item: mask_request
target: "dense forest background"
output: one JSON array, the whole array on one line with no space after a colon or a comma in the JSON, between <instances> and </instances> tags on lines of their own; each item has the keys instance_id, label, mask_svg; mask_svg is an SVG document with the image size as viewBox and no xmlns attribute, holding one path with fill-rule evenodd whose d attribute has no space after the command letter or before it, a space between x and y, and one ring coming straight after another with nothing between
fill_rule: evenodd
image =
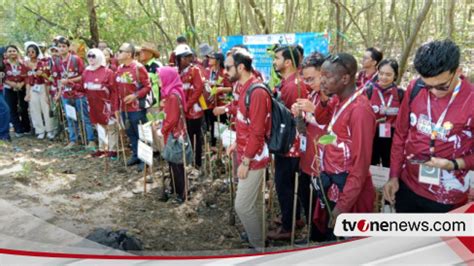
<instances>
[{"instance_id":1,"label":"dense forest background","mask_svg":"<svg viewBox=\"0 0 474 266\"><path fill-rule=\"evenodd\" d=\"M395 57L401 64L402 70L410 69L410 57L421 43L434 39L453 38L462 49L465 71L472 77L474 56L474 0L241 0L84 0L80 1L66 0L1 0L0 15L2 21L0 31L0 45L12 43L20 44L29 40L50 43L54 36L63 35L79 40L90 46L100 40L106 40L112 48L117 48L121 42L130 41L138 44L144 41L156 42L162 52L163 61L175 45L174 41L177 35L186 35L194 48L200 43L206 42L217 48L216 36L303 32L328 32L331 37L331 51L348 51L360 57L366 47L375 46L381 48L386 57Z\"/></svg>"}]
</instances>

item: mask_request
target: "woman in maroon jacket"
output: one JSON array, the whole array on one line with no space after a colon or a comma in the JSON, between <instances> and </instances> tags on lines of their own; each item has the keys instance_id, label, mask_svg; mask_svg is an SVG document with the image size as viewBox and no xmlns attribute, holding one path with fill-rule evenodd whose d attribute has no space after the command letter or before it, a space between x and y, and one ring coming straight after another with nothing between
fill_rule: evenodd
<instances>
[{"instance_id":1,"label":"woman in maroon jacket","mask_svg":"<svg viewBox=\"0 0 474 266\"><path fill-rule=\"evenodd\" d=\"M106 67L106 62L105 57L102 51L98 49L92 49L88 51L87 58L89 63L82 75L82 79L89 105L90 111L90 119L92 124L95 125L99 134L99 149L91 155L95 157L105 155L115 159L117 155L116 148L118 136L117 133L117 127L114 125L115 119L114 115L117 110L113 103L116 102L117 95L114 84L114 72ZM100 132L102 129L106 132L105 136L101 136Z\"/></svg>"},{"instance_id":2,"label":"woman in maroon jacket","mask_svg":"<svg viewBox=\"0 0 474 266\"><path fill-rule=\"evenodd\" d=\"M25 133L31 132L30 123L28 113L28 105L25 99L26 94L25 85L27 81L27 68L20 60L20 56L18 48L13 45L9 45L6 50L5 73L4 87L5 91L5 99L9 106L11 113L11 123L13 124L17 138L20 137Z\"/></svg>"},{"instance_id":3,"label":"woman in maroon jacket","mask_svg":"<svg viewBox=\"0 0 474 266\"><path fill-rule=\"evenodd\" d=\"M158 74L161 81L161 89L160 93L164 107L165 119L161 128L158 134L164 135L165 145L170 133L176 138L182 138L186 136L185 118L184 114L186 111L186 98L183 89L183 85L176 69L172 67L162 67L158 69ZM168 162L170 169L170 175L174 180L174 184L172 184L172 190L176 189L178 196L176 200L178 203L182 203L186 196L185 185L184 164L177 164L170 162Z\"/></svg>"},{"instance_id":4,"label":"woman in maroon jacket","mask_svg":"<svg viewBox=\"0 0 474 266\"><path fill-rule=\"evenodd\" d=\"M392 59L384 59L379 64L377 77L367 85L366 94L369 99L376 117L377 126L373 144L372 159L372 165L379 165L381 162L383 167L390 167L390 159L392 139L394 131L395 122L402 99L403 99L404 91L398 88L395 82L398 75L398 64L396 60Z\"/></svg>"}]
</instances>

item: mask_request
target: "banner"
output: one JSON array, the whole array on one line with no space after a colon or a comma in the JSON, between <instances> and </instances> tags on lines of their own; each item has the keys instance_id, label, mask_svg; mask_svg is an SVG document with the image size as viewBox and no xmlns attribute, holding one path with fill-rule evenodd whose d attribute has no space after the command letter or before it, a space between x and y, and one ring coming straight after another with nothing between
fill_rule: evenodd
<instances>
[{"instance_id":1,"label":"banner","mask_svg":"<svg viewBox=\"0 0 474 266\"><path fill-rule=\"evenodd\" d=\"M241 44L246 45L254 57L253 64L256 69L263 74L265 80L269 80L270 71L272 67L272 57L267 52L267 48L275 44L300 44L304 49L304 55L306 56L315 51L325 54L329 54L329 35L326 33L318 33L311 32L307 33L294 33L280 34L254 35L222 36L218 38L219 49L225 54L229 49L236 45Z\"/></svg>"}]
</instances>

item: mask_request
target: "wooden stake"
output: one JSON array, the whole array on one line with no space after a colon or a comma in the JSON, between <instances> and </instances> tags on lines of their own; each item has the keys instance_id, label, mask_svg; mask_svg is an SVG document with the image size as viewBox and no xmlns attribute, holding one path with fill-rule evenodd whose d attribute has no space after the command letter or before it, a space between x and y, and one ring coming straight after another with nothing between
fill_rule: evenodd
<instances>
[{"instance_id":1,"label":"wooden stake","mask_svg":"<svg viewBox=\"0 0 474 266\"><path fill-rule=\"evenodd\" d=\"M296 224L296 219L298 195L298 189L299 173L296 173L295 180L294 196L293 207L292 227L291 236L291 247L294 247L295 234Z\"/></svg>"},{"instance_id":2,"label":"wooden stake","mask_svg":"<svg viewBox=\"0 0 474 266\"><path fill-rule=\"evenodd\" d=\"M146 195L147 191L146 186L147 182L146 184L147 170L148 170L147 165L148 164L144 163L144 195Z\"/></svg>"},{"instance_id":3,"label":"wooden stake","mask_svg":"<svg viewBox=\"0 0 474 266\"><path fill-rule=\"evenodd\" d=\"M308 232L307 241L307 245L310 246L311 234L312 221L312 217L313 193L313 184L312 186L313 178L315 177L311 176L310 185L309 183L310 188L309 207L309 214L307 218L308 220L307 224L308 226Z\"/></svg>"},{"instance_id":4,"label":"wooden stake","mask_svg":"<svg viewBox=\"0 0 474 266\"><path fill-rule=\"evenodd\" d=\"M193 156L194 154L193 163L193 167L196 168L196 155L197 157L196 148L196 134L193 134L193 141L194 139L193 146L193 154L194 152ZM183 149L183 153L184 155L184 151Z\"/></svg>"},{"instance_id":5,"label":"wooden stake","mask_svg":"<svg viewBox=\"0 0 474 266\"><path fill-rule=\"evenodd\" d=\"M185 146L186 138L185 140L183 136L182 149L183 147L183 162L184 176L184 180L185 190L184 192L185 196L184 201L187 201L188 197L188 183L186 169L186 159ZM194 137L196 136L195 134Z\"/></svg>"},{"instance_id":6,"label":"wooden stake","mask_svg":"<svg viewBox=\"0 0 474 266\"><path fill-rule=\"evenodd\" d=\"M262 198L263 203L262 208L262 243L262 252L265 252L265 248L266 232L266 213L265 194L265 188L266 168L265 168L263 173L262 184L262 194L263 200Z\"/></svg>"}]
</instances>

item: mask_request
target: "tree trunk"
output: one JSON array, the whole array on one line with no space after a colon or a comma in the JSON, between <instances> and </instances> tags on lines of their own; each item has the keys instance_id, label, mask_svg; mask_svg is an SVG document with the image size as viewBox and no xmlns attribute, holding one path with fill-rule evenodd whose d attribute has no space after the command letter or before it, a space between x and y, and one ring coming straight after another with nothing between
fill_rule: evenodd
<instances>
[{"instance_id":1,"label":"tree trunk","mask_svg":"<svg viewBox=\"0 0 474 266\"><path fill-rule=\"evenodd\" d=\"M308 10L307 11L308 13L307 18L307 22L305 30L307 32L311 32L312 26L312 22L315 18L313 16L313 1L311 0L307 0L307 6Z\"/></svg>"},{"instance_id":2,"label":"tree trunk","mask_svg":"<svg viewBox=\"0 0 474 266\"><path fill-rule=\"evenodd\" d=\"M95 12L95 7L94 0L87 0L87 9L89 12L89 29L91 33L91 39L92 41L95 45L96 47L99 43L99 28L97 24L97 15Z\"/></svg>"},{"instance_id":3,"label":"tree trunk","mask_svg":"<svg viewBox=\"0 0 474 266\"><path fill-rule=\"evenodd\" d=\"M341 22L340 13L341 13L340 8L340 4L339 0L332 0L330 1L334 4L336 12L336 32L335 30L336 39L334 51L337 53L339 51L341 44L340 45L341 40L340 35L341 26Z\"/></svg>"},{"instance_id":4,"label":"tree trunk","mask_svg":"<svg viewBox=\"0 0 474 266\"><path fill-rule=\"evenodd\" d=\"M453 39L453 34L455 26L454 23L454 17L455 5L455 1L451 0L448 1L447 18L447 37L451 39Z\"/></svg>"},{"instance_id":5,"label":"tree trunk","mask_svg":"<svg viewBox=\"0 0 474 266\"><path fill-rule=\"evenodd\" d=\"M258 7L255 2L255 0L248 0L249 5L251 6L256 17L257 17L256 20L258 19L258 21L265 34L269 34L270 32L270 31L267 25L264 14L262 12Z\"/></svg>"},{"instance_id":6,"label":"tree trunk","mask_svg":"<svg viewBox=\"0 0 474 266\"><path fill-rule=\"evenodd\" d=\"M416 22L411 30L411 32L407 40L407 42L403 51L402 56L400 62L400 70L399 72L400 74L397 80L397 83L399 83L406 69L406 67L407 61L420 29L429 11L432 4L433 0L425 0L424 3L422 10L419 13L417 17Z\"/></svg>"}]
</instances>

